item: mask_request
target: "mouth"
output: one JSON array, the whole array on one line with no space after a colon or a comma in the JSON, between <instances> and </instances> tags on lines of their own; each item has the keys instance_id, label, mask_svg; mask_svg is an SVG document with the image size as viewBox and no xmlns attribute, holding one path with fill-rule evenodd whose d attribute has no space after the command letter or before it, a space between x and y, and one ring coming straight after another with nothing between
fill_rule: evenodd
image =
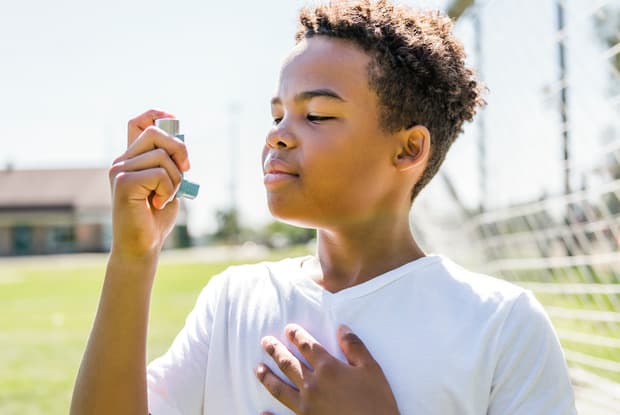
<instances>
[{"instance_id":1,"label":"mouth","mask_svg":"<svg viewBox=\"0 0 620 415\"><path fill-rule=\"evenodd\" d=\"M264 164L263 168L264 176L264 184L267 186L271 186L293 180L299 177L299 175L290 165L279 159L267 159Z\"/></svg>"}]
</instances>

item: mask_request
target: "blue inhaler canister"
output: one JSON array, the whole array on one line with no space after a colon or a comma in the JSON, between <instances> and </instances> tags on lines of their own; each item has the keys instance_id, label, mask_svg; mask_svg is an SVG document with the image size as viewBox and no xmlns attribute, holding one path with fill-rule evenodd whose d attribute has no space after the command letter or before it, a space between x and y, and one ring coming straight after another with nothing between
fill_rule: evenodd
<instances>
[{"instance_id":1,"label":"blue inhaler canister","mask_svg":"<svg viewBox=\"0 0 620 415\"><path fill-rule=\"evenodd\" d=\"M179 119L169 118L162 118L155 120L155 126L169 134L174 136L184 142L184 135L179 133L180 127ZM199 184L183 179L175 197L183 197L189 199L195 199L199 191Z\"/></svg>"}]
</instances>

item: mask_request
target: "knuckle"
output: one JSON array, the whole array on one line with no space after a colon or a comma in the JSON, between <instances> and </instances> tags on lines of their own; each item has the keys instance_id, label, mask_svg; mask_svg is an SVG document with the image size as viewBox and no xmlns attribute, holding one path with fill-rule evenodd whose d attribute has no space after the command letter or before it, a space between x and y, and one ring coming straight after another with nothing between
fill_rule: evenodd
<instances>
[{"instance_id":1,"label":"knuckle","mask_svg":"<svg viewBox=\"0 0 620 415\"><path fill-rule=\"evenodd\" d=\"M283 388L281 384L277 383L270 383L269 386L272 394L276 399L280 398L283 394Z\"/></svg>"},{"instance_id":2,"label":"knuckle","mask_svg":"<svg viewBox=\"0 0 620 415\"><path fill-rule=\"evenodd\" d=\"M174 187L172 180L165 168L161 167L159 167L155 169L155 173L157 176L159 180L160 185L161 185L168 191L172 191Z\"/></svg>"},{"instance_id":3,"label":"knuckle","mask_svg":"<svg viewBox=\"0 0 620 415\"><path fill-rule=\"evenodd\" d=\"M160 160L164 160L168 158L169 158L169 156L167 152L162 148L158 148L154 150L155 156Z\"/></svg>"},{"instance_id":4,"label":"knuckle","mask_svg":"<svg viewBox=\"0 0 620 415\"><path fill-rule=\"evenodd\" d=\"M328 374L332 371L332 368L330 362L321 359L316 362L315 363L314 367L314 371L318 373L323 375Z\"/></svg>"},{"instance_id":5,"label":"knuckle","mask_svg":"<svg viewBox=\"0 0 620 415\"><path fill-rule=\"evenodd\" d=\"M186 153L187 153L188 149L186 143L182 141L178 140L177 143L177 144L181 150L182 151Z\"/></svg>"},{"instance_id":6,"label":"knuckle","mask_svg":"<svg viewBox=\"0 0 620 415\"><path fill-rule=\"evenodd\" d=\"M290 339L300 350L309 351L311 347L309 340L300 335L299 329L297 327L293 327L289 329L289 337Z\"/></svg>"},{"instance_id":7,"label":"knuckle","mask_svg":"<svg viewBox=\"0 0 620 415\"><path fill-rule=\"evenodd\" d=\"M187 152L187 146L185 142L180 140L179 138L175 137L173 141L173 145L175 149L176 150L182 152Z\"/></svg>"},{"instance_id":8,"label":"knuckle","mask_svg":"<svg viewBox=\"0 0 620 415\"><path fill-rule=\"evenodd\" d=\"M174 179L173 177L174 183L178 185L183 180L183 176L181 172L175 166L174 173Z\"/></svg>"},{"instance_id":9,"label":"knuckle","mask_svg":"<svg viewBox=\"0 0 620 415\"><path fill-rule=\"evenodd\" d=\"M348 343L352 345L359 345L363 346L364 345L360 338L356 335L353 333L348 333L343 336L343 340Z\"/></svg>"},{"instance_id":10,"label":"knuckle","mask_svg":"<svg viewBox=\"0 0 620 415\"><path fill-rule=\"evenodd\" d=\"M109 172L112 173L117 173L123 170L123 169L125 165L125 160L120 157L116 159L115 159L109 168Z\"/></svg>"},{"instance_id":11,"label":"knuckle","mask_svg":"<svg viewBox=\"0 0 620 415\"><path fill-rule=\"evenodd\" d=\"M152 136L158 134L165 134L162 130L158 129L155 125L149 125L143 130L142 135L145 136Z\"/></svg>"},{"instance_id":12,"label":"knuckle","mask_svg":"<svg viewBox=\"0 0 620 415\"><path fill-rule=\"evenodd\" d=\"M265 350L270 356L274 356L273 355L275 351L275 345L272 343L270 343L266 345Z\"/></svg>"},{"instance_id":13,"label":"knuckle","mask_svg":"<svg viewBox=\"0 0 620 415\"><path fill-rule=\"evenodd\" d=\"M130 175L123 171L116 174L112 182L113 186L113 188L117 190L125 188L129 183L131 178Z\"/></svg>"},{"instance_id":14,"label":"knuckle","mask_svg":"<svg viewBox=\"0 0 620 415\"><path fill-rule=\"evenodd\" d=\"M313 398L312 397L317 395L318 393L318 386L316 382L312 379L304 379L303 384L303 390L304 394L309 398Z\"/></svg>"},{"instance_id":15,"label":"knuckle","mask_svg":"<svg viewBox=\"0 0 620 415\"><path fill-rule=\"evenodd\" d=\"M305 340L302 341L298 343L298 349L303 353L308 353L312 351L312 345L309 341Z\"/></svg>"},{"instance_id":16,"label":"knuckle","mask_svg":"<svg viewBox=\"0 0 620 415\"><path fill-rule=\"evenodd\" d=\"M114 181L116 177L121 171L121 164L115 162L108 170L108 176L110 183L114 183Z\"/></svg>"},{"instance_id":17,"label":"knuckle","mask_svg":"<svg viewBox=\"0 0 620 415\"><path fill-rule=\"evenodd\" d=\"M124 159L125 154L121 154L123 155L120 155L113 160L111 164L113 165L118 163L125 160Z\"/></svg>"},{"instance_id":18,"label":"knuckle","mask_svg":"<svg viewBox=\"0 0 620 415\"><path fill-rule=\"evenodd\" d=\"M188 150L187 145L183 142L178 142L177 141L175 150L184 158L187 158L188 156Z\"/></svg>"},{"instance_id":19,"label":"knuckle","mask_svg":"<svg viewBox=\"0 0 620 415\"><path fill-rule=\"evenodd\" d=\"M284 358L280 360L279 360L278 364L280 368L283 372L287 372L293 365L293 363L292 359L288 358Z\"/></svg>"},{"instance_id":20,"label":"knuckle","mask_svg":"<svg viewBox=\"0 0 620 415\"><path fill-rule=\"evenodd\" d=\"M298 332L298 328L294 326L289 329L289 336L292 341L296 341L297 339Z\"/></svg>"}]
</instances>

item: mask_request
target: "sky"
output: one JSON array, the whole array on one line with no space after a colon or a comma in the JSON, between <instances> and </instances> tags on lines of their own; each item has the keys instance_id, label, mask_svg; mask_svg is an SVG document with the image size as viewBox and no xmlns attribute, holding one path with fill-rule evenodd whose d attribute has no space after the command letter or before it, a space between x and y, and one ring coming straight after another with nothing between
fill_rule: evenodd
<instances>
[{"instance_id":1,"label":"sky","mask_svg":"<svg viewBox=\"0 0 620 415\"><path fill-rule=\"evenodd\" d=\"M231 176L243 220L254 225L271 220L265 204L259 155L271 120L269 106L282 60L292 46L298 8L307 2L296 0L229 1L225 2L140 0L130 1L38 0L0 1L0 169L10 163L16 168L106 167L125 150L127 120L149 108L159 108L174 113L181 121L193 167L186 177L201 184L200 197L188 203L193 234L214 229L214 211L231 205ZM545 98L543 89L555 80L553 31L551 2L497 0L483 3L488 32L485 37L485 81L491 81L485 126L489 139L489 168L496 172L488 178L491 189L501 189L504 183L514 183L514 173L527 182L521 187L487 196L489 204L501 205L555 189L560 178L552 176L543 186L535 186L541 173L517 171L504 158L524 158L538 165L558 163L557 140L536 138L558 136L554 97ZM445 166L468 203L475 204L480 196L476 167L478 127L467 126L463 139L458 139ZM579 102L594 101L579 112L585 126L591 121L586 112L600 116L610 109L597 104L604 82L604 72L588 69L581 53L572 76L588 81L584 92L575 87ZM588 50L593 50L588 23L577 19L574 26L580 35L574 37ZM464 21L454 30L470 51L473 47L471 25ZM425 8L442 8L448 0L404 1ZM571 13L578 17L591 2L577 0ZM526 9L529 28L523 32L523 21L518 16ZM539 158L532 158L532 147L543 147ZM528 36L513 36L521 31Z\"/></svg>"}]
</instances>

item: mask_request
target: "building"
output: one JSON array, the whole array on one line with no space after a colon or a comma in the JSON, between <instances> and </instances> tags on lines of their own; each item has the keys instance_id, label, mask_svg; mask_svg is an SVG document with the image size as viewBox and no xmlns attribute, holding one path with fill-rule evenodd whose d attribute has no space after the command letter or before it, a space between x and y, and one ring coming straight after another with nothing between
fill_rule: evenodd
<instances>
[{"instance_id":1,"label":"building","mask_svg":"<svg viewBox=\"0 0 620 415\"><path fill-rule=\"evenodd\" d=\"M8 168L0 172L0 256L25 255L83 252L103 252L109 250L111 239L111 200L107 169L103 168L19 170ZM177 226L167 242L166 247L188 246L189 242L185 220L186 215L182 209Z\"/></svg>"}]
</instances>

